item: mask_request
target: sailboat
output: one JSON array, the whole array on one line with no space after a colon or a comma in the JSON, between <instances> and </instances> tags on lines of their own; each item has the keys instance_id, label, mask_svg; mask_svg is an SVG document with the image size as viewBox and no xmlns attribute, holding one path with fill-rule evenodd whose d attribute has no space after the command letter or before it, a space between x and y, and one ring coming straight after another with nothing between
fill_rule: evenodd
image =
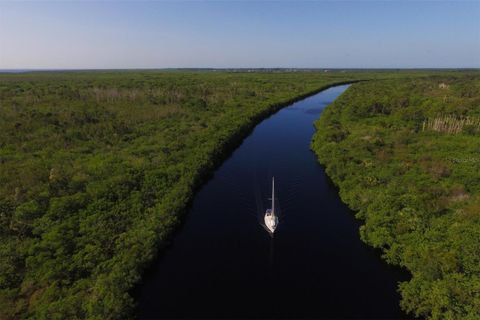
<instances>
[{"instance_id":1,"label":"sailboat","mask_svg":"<svg viewBox=\"0 0 480 320\"><path fill-rule=\"evenodd\" d=\"M275 230L278 225L278 218L275 214L275 203L274 188L275 186L274 181L274 177L272 177L272 196L271 201L272 199L272 205L271 209L267 209L265 215L264 219L265 225L269 231L273 234Z\"/></svg>"}]
</instances>

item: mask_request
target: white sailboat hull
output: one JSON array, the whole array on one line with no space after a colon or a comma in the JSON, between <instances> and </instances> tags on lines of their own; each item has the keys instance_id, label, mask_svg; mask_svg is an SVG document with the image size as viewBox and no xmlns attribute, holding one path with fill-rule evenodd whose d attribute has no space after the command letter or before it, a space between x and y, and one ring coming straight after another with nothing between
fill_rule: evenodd
<instances>
[{"instance_id":1,"label":"white sailboat hull","mask_svg":"<svg viewBox=\"0 0 480 320\"><path fill-rule=\"evenodd\" d=\"M264 218L265 225L268 230L272 233L274 233L276 228L278 225L278 219L276 216L271 214L271 210L267 210L267 212Z\"/></svg>"}]
</instances>

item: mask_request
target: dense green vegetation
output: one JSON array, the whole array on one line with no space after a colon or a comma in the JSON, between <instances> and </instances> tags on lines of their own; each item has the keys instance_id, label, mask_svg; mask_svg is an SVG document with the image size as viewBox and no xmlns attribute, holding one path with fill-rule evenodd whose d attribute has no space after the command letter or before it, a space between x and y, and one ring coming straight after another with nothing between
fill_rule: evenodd
<instances>
[{"instance_id":1,"label":"dense green vegetation","mask_svg":"<svg viewBox=\"0 0 480 320\"><path fill-rule=\"evenodd\" d=\"M232 146L245 136L257 121L289 101L335 83L373 76L362 73L238 73L216 72L147 72L67 72L0 75L0 318L70 319L81 318L104 319L122 318L131 312L133 304L129 291L139 279L142 271L166 242L167 237L178 221L195 188Z\"/></svg>"},{"instance_id":2,"label":"dense green vegetation","mask_svg":"<svg viewBox=\"0 0 480 320\"><path fill-rule=\"evenodd\" d=\"M362 239L367 243L382 250L384 258L390 263L408 268L413 279L400 285L403 309L413 314L433 319L480 319L480 76L477 72L453 75L363 82L352 85L347 91L325 110L316 125L317 130L312 145L327 173L338 187L342 198L364 222L360 231Z\"/></svg>"},{"instance_id":3,"label":"dense green vegetation","mask_svg":"<svg viewBox=\"0 0 480 320\"><path fill-rule=\"evenodd\" d=\"M258 121L283 105L330 85L346 81L427 76L427 72L224 72L214 71L194 72L176 71L110 72L48 72L0 75L0 318L69 319L79 318L108 319L122 318L130 314L134 302L128 292L139 280L142 272L163 246L178 222L195 189L232 147L236 145ZM479 182L470 168L479 164L475 155L465 158L476 132L477 116L470 107L476 97L471 80L464 78L463 82L445 79L452 86L442 91L434 87L431 92L438 92L435 108L420 114L417 105L426 101L421 95L408 102L402 120L417 129L423 124L421 136L430 137L430 148L435 151L421 163L442 179L449 173L446 185L431 187L454 192L439 203L456 205L441 212L452 215L453 210L461 210L463 219L474 219L478 210L478 198L473 188ZM392 240L389 244L379 236L393 237L387 227L384 231L372 226L394 220L390 212L383 217L371 220L362 235L377 246L386 248L390 262L416 264L422 255ZM434 139L440 136L453 148L461 138L469 147L461 146L461 152L438 164ZM469 260L464 265L454 259L457 266L478 266L475 247L462 247ZM376 145L380 136L387 140L387 129L375 123L375 133L363 142ZM377 90L378 83L354 85L339 105L371 86ZM417 287L405 288L403 292L413 292L404 301L406 307L429 310L429 305L420 307L409 301L424 283L419 281ZM333 135L338 139L346 138L348 133L340 120L335 120ZM459 221L457 232L474 238L473 225ZM462 122L462 133L454 136L442 135L446 128L458 128L457 122ZM467 239L448 238L455 245L462 241L469 245L475 243ZM462 278L470 290L479 290L469 278ZM438 233L427 234L429 238L443 237L442 229L431 229ZM342 196L351 205L359 209L348 196L342 187ZM442 245L435 250L425 246L424 251L444 252ZM397 86L397 82L384 81L382 87ZM469 300L473 295L466 289L460 292ZM334 143L332 155L342 156ZM399 81L409 91L412 83ZM445 253L445 262L455 258L449 253ZM446 75L458 77L459 72L450 72ZM460 171L451 171L453 166L462 167ZM408 217L409 222L424 219ZM415 137L400 134L405 140ZM426 179L418 187L427 187ZM417 81L428 88L427 82ZM404 157L408 148L403 145ZM459 305L473 306L470 302ZM373 92L366 90L364 96ZM407 224L403 228L414 228Z\"/></svg>"}]
</instances>

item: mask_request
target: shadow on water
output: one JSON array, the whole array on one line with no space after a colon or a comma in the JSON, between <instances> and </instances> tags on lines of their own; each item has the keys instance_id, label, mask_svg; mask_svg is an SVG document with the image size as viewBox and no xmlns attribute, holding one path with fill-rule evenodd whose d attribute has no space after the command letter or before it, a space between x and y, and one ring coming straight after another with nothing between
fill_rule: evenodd
<instances>
[{"instance_id":1,"label":"shadow on water","mask_svg":"<svg viewBox=\"0 0 480 320\"><path fill-rule=\"evenodd\" d=\"M360 242L358 230L360 222L354 219L353 213L341 202L336 188L325 174L309 147L314 130L313 123L319 116L322 110L349 86L339 86L327 90L287 107L259 124L196 194L183 225L177 233L172 244L153 265L134 294L138 301L137 314L141 319L162 318L331 318L406 319L399 306L398 282L409 279L406 272L388 265L380 259L379 252ZM266 231L263 221L265 210L270 207L271 179L275 176L276 207L279 217L279 224L273 237Z\"/></svg>"}]
</instances>

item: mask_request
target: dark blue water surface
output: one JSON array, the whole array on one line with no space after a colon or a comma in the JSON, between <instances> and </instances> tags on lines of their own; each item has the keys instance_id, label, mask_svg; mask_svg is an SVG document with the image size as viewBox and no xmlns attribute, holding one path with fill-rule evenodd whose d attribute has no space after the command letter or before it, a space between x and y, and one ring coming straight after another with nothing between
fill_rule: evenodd
<instances>
[{"instance_id":1,"label":"dark blue water surface","mask_svg":"<svg viewBox=\"0 0 480 320\"><path fill-rule=\"evenodd\" d=\"M345 85L331 88L283 109L258 125L252 133L197 193L183 225L175 236L172 244L159 258L135 292L138 303L137 313L140 318L330 318L359 318L402 319L406 318L399 308L398 282L407 279L405 272L389 266L381 260L378 253L361 242L359 238L359 222L355 220L353 214L340 200L336 189L331 183L309 147L314 130L313 123L327 105L349 87ZM269 207L269 196L272 176L275 176L280 216L279 226L273 239L261 225L265 209Z\"/></svg>"}]
</instances>

